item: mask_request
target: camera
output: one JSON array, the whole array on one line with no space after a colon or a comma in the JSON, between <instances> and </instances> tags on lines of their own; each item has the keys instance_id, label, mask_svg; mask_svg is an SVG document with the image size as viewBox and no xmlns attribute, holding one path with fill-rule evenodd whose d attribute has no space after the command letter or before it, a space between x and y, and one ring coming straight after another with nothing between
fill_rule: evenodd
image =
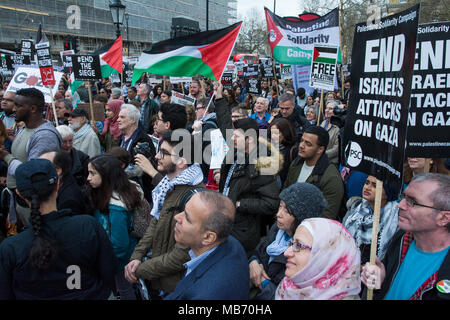
<instances>
[{"instance_id":1,"label":"camera","mask_svg":"<svg viewBox=\"0 0 450 320\"><path fill-rule=\"evenodd\" d=\"M133 149L134 153L137 154L141 154L145 156L147 158L153 157L150 147L148 142L139 142Z\"/></svg>"}]
</instances>

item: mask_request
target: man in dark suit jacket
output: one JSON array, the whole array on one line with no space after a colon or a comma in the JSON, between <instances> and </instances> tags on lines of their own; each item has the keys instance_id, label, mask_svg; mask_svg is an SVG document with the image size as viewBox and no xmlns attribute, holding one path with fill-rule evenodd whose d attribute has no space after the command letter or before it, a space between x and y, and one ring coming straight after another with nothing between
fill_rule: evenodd
<instances>
[{"instance_id":1,"label":"man in dark suit jacket","mask_svg":"<svg viewBox=\"0 0 450 320\"><path fill-rule=\"evenodd\" d=\"M248 300L249 294L249 272L246 254L241 244L236 239L229 235L234 223L235 207L231 200L222 194L210 190L206 190L195 193L185 206L185 210L174 217L176 221L174 237L176 242L191 248L189 252L191 260L185 263L186 273L184 277L178 284L174 292L167 296L165 300Z\"/></svg>"}]
</instances>

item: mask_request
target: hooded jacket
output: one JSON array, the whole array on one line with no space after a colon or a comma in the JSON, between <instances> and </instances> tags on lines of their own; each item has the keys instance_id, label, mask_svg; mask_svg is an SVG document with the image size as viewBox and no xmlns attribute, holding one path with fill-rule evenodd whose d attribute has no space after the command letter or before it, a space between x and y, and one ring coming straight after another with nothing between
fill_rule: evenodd
<instances>
[{"instance_id":1,"label":"hooded jacket","mask_svg":"<svg viewBox=\"0 0 450 320\"><path fill-rule=\"evenodd\" d=\"M266 144L271 153L266 157L258 157L254 163L249 163L249 158L248 154L246 155L245 164L237 164L231 176L228 196L235 204L239 201L239 207L237 205L234 225L231 233L236 239L240 241L247 253L250 253L258 245L261 235L261 228L260 228L262 216L274 216L278 209L279 205L279 190L276 178L277 173L282 169L283 157L280 152L264 139L260 138L259 142ZM232 129L231 116L231 110L224 99L218 99L215 101L218 124L223 136L226 137L226 129ZM226 180L230 169L232 165L224 162L221 167L221 177L219 183L219 191L223 193Z\"/></svg>"}]
</instances>

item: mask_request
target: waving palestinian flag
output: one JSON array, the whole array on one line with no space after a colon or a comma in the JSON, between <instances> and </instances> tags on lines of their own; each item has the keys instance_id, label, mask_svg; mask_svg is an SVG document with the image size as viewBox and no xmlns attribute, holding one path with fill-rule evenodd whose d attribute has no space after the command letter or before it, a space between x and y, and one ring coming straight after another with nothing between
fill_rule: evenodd
<instances>
[{"instance_id":1,"label":"waving palestinian flag","mask_svg":"<svg viewBox=\"0 0 450 320\"><path fill-rule=\"evenodd\" d=\"M107 78L113 73L122 73L123 69L123 59L122 38L122 34L114 41L110 42L93 53L95 55L99 55L102 75L103 78Z\"/></svg>"},{"instance_id":2,"label":"waving palestinian flag","mask_svg":"<svg viewBox=\"0 0 450 320\"><path fill-rule=\"evenodd\" d=\"M218 81L221 76L232 51L240 30L242 21L223 29L200 32L193 35L180 37L163 41L153 45L142 53L133 71L133 84L140 79L141 75L145 72L161 75L183 77L191 77L199 74L213 80Z\"/></svg>"}]
</instances>

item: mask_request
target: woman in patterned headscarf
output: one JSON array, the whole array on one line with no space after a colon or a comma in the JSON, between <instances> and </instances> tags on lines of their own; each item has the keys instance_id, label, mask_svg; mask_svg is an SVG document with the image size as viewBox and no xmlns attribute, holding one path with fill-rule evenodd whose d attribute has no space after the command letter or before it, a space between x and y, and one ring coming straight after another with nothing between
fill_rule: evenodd
<instances>
[{"instance_id":1,"label":"woman in patterned headscarf","mask_svg":"<svg viewBox=\"0 0 450 320\"><path fill-rule=\"evenodd\" d=\"M296 230L292 242L284 254L287 259L285 277L279 285L275 296L275 300L326 300L359 299L358 293L361 289L360 274L360 254L353 238L345 228L338 221L322 218L305 219Z\"/></svg>"}]
</instances>

